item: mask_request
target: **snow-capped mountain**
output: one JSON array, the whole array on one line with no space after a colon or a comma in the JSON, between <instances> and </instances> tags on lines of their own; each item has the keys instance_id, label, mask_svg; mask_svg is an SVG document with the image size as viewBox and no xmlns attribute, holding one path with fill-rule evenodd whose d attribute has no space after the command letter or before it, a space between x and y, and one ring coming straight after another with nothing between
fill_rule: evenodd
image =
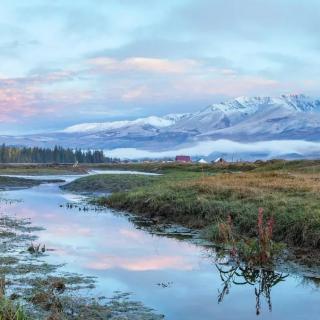
<instances>
[{"instance_id":1,"label":"snow-capped mountain","mask_svg":"<svg viewBox=\"0 0 320 320\"><path fill-rule=\"evenodd\" d=\"M320 123L320 101L309 98L303 95L283 95L277 98L265 97L255 97L251 98L245 97L241 97L225 103L214 104L202 110L182 119L173 125L171 129L178 130L185 130L196 133L202 136L212 136L227 137L234 136L233 139L240 140L242 136L247 138L249 137L255 140L259 140L267 135L287 135L288 131L306 129L317 129Z\"/></svg>"},{"instance_id":2,"label":"snow-capped mountain","mask_svg":"<svg viewBox=\"0 0 320 320\"><path fill-rule=\"evenodd\" d=\"M118 121L98 123L85 123L71 126L61 131L67 133L81 133L79 132L87 133L91 133L105 131L124 129L133 128L145 127L162 128L171 126L175 124L179 120L187 116L189 114L170 114L162 117L152 116L144 118L140 118L133 120Z\"/></svg>"},{"instance_id":3,"label":"snow-capped mountain","mask_svg":"<svg viewBox=\"0 0 320 320\"><path fill-rule=\"evenodd\" d=\"M152 116L131 120L95 123L86 123L74 125L56 133L37 135L30 135L15 137L2 137L0 141L11 144L52 146L56 144L64 146L88 148L102 148L108 150L123 148L133 148L144 150L162 152L168 150L175 150L206 142L215 141L223 139L239 143L248 143L278 140L299 140L315 142L320 142L320 101L303 95L283 95L279 97L242 97L229 101L211 105L197 112L191 113L166 115L162 117ZM292 152L296 152L295 148Z\"/></svg>"}]
</instances>

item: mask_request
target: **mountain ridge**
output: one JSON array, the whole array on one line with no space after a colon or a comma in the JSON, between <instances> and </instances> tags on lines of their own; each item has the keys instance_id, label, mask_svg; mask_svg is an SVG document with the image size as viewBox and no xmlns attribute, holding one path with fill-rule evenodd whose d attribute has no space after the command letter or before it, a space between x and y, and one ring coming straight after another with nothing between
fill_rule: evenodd
<instances>
[{"instance_id":1,"label":"mountain ridge","mask_svg":"<svg viewBox=\"0 0 320 320\"><path fill-rule=\"evenodd\" d=\"M51 147L55 145L60 145L64 147L112 150L122 148L135 148L148 151L157 151L175 150L194 145L200 142L207 141L227 140L245 143L249 143L261 141L290 140L320 141L320 100L311 98L304 95L282 95L278 97L240 97L224 102L212 104L194 113L170 114L163 116L152 116L130 120L95 123L83 123L72 126L58 132L17 136L2 136L0 141L8 144L34 146L44 146Z\"/></svg>"},{"instance_id":2,"label":"mountain ridge","mask_svg":"<svg viewBox=\"0 0 320 320\"><path fill-rule=\"evenodd\" d=\"M152 116L130 120L95 123L84 123L71 126L61 131L65 133L77 133L86 132L90 133L108 130L127 128L133 126L138 126L149 125L155 128L163 128L170 129L171 126L173 129L182 128L183 124L190 125L190 120L197 123L209 122L211 128L222 129L238 123L249 116L252 116L258 112L270 112L274 108L283 108L280 116L273 118L281 120L289 115L283 115L284 111L291 112L320 112L320 100L312 99L302 94L300 95L282 95L276 98L268 97L239 97L229 101L213 104L206 107L201 110L194 113L170 114L162 116ZM203 121L205 117L210 117L207 121ZM267 110L261 110L262 107L269 109ZM278 109L275 113L279 113Z\"/></svg>"}]
</instances>

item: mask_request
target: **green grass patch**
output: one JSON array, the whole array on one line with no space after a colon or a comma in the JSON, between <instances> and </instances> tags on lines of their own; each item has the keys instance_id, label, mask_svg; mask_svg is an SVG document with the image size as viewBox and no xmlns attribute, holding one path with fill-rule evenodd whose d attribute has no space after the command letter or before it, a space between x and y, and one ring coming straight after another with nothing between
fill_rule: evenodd
<instances>
[{"instance_id":1,"label":"green grass patch","mask_svg":"<svg viewBox=\"0 0 320 320\"><path fill-rule=\"evenodd\" d=\"M17 305L8 299L3 297L1 298L0 299L0 320L32 320L27 315L21 306Z\"/></svg>"},{"instance_id":2,"label":"green grass patch","mask_svg":"<svg viewBox=\"0 0 320 320\"><path fill-rule=\"evenodd\" d=\"M157 181L160 177L156 176L152 176L133 174L101 174L97 175L93 175L81 178L74 181L65 185L61 186L62 189L73 192L88 193L101 192L106 193L123 191L127 191L131 189L144 186L144 187L148 186Z\"/></svg>"},{"instance_id":3,"label":"green grass patch","mask_svg":"<svg viewBox=\"0 0 320 320\"><path fill-rule=\"evenodd\" d=\"M254 163L245 162L220 164L209 164L187 163L183 163L171 162L167 163L159 162L147 162L145 163L121 163L99 164L89 164L84 166L88 169L97 169L112 170L137 171L157 173L171 173L175 174L180 172L181 173L199 173L204 172L208 173L231 172L244 171L248 171L256 169L258 165Z\"/></svg>"},{"instance_id":4,"label":"green grass patch","mask_svg":"<svg viewBox=\"0 0 320 320\"><path fill-rule=\"evenodd\" d=\"M83 166L75 167L69 164L64 165L64 164L59 165L51 164L0 164L0 175L65 175L80 174L84 174L88 172Z\"/></svg>"},{"instance_id":5,"label":"green grass patch","mask_svg":"<svg viewBox=\"0 0 320 320\"><path fill-rule=\"evenodd\" d=\"M320 248L320 174L313 174L297 171L288 172L266 170L266 172L257 172L253 171L238 173L223 173L212 175L195 173L191 174L168 174L149 185L132 188L127 192L117 192L108 197L98 199L96 203L100 205L107 205L114 208L138 213L170 223L179 223L186 226L205 230L205 234L209 239L214 237L214 226L218 223L225 220L228 214L232 215L236 230L240 234L247 237L256 237L257 212L259 207L263 207L267 216L274 216L276 223L274 229L274 240L283 241L290 245L316 248Z\"/></svg>"}]
</instances>

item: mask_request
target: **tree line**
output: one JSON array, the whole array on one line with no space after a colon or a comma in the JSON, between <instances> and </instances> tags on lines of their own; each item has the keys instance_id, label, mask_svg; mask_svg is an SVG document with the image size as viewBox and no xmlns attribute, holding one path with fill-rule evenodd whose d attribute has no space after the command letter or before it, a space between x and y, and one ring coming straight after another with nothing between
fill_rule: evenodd
<instances>
[{"instance_id":1,"label":"tree line","mask_svg":"<svg viewBox=\"0 0 320 320\"><path fill-rule=\"evenodd\" d=\"M7 146L3 143L0 148L0 162L3 163L73 163L77 162L82 163L105 163L118 162L119 160L114 158L106 157L102 150L86 151L79 149L64 148L62 147L56 146L53 148L27 147L21 147Z\"/></svg>"}]
</instances>

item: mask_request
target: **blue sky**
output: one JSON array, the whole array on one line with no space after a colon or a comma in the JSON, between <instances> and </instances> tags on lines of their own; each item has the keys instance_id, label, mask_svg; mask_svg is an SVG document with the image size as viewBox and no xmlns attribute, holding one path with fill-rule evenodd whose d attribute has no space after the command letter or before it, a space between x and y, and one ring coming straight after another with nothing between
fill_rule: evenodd
<instances>
[{"instance_id":1,"label":"blue sky","mask_svg":"<svg viewBox=\"0 0 320 320\"><path fill-rule=\"evenodd\" d=\"M60 129L68 125L86 121L101 121L197 110L211 103L245 95L278 95L284 93L303 93L313 96L319 96L320 72L320 2L315 0L233 0L53 0L2 0L0 10L0 133L17 133Z\"/></svg>"}]
</instances>

